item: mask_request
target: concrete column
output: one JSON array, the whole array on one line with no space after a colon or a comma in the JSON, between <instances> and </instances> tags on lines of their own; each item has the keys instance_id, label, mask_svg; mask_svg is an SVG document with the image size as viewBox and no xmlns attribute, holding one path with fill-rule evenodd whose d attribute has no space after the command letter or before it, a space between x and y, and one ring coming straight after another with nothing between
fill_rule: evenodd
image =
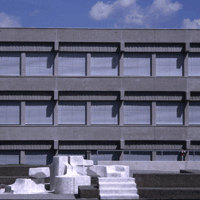
<instances>
[{"instance_id":1,"label":"concrete column","mask_svg":"<svg viewBox=\"0 0 200 200\"><path fill-rule=\"evenodd\" d=\"M124 101L121 101L121 104L119 110L119 125L122 126L124 125Z\"/></svg>"},{"instance_id":2,"label":"concrete column","mask_svg":"<svg viewBox=\"0 0 200 200\"><path fill-rule=\"evenodd\" d=\"M87 160L91 160L91 151L87 151L86 154L87 154L86 158Z\"/></svg>"},{"instance_id":3,"label":"concrete column","mask_svg":"<svg viewBox=\"0 0 200 200\"><path fill-rule=\"evenodd\" d=\"M54 140L54 150L58 150L59 148L59 141L58 140Z\"/></svg>"},{"instance_id":4,"label":"concrete column","mask_svg":"<svg viewBox=\"0 0 200 200\"><path fill-rule=\"evenodd\" d=\"M156 151L154 151L156 150L152 151L152 161L156 161Z\"/></svg>"},{"instance_id":5,"label":"concrete column","mask_svg":"<svg viewBox=\"0 0 200 200\"><path fill-rule=\"evenodd\" d=\"M54 76L58 76L58 62L59 52L55 52L54 63Z\"/></svg>"},{"instance_id":6,"label":"concrete column","mask_svg":"<svg viewBox=\"0 0 200 200\"><path fill-rule=\"evenodd\" d=\"M86 76L91 76L91 53L87 53L87 61L86 72Z\"/></svg>"},{"instance_id":7,"label":"concrete column","mask_svg":"<svg viewBox=\"0 0 200 200\"><path fill-rule=\"evenodd\" d=\"M186 140L186 150L187 152L185 156L185 161L189 161L189 153L191 142L190 140Z\"/></svg>"},{"instance_id":8,"label":"concrete column","mask_svg":"<svg viewBox=\"0 0 200 200\"><path fill-rule=\"evenodd\" d=\"M188 59L189 53L186 53L186 55L184 59L184 68L183 75L184 77L188 77Z\"/></svg>"},{"instance_id":9,"label":"concrete column","mask_svg":"<svg viewBox=\"0 0 200 200\"><path fill-rule=\"evenodd\" d=\"M124 151L122 149L121 154L119 158L119 161L123 161L124 159Z\"/></svg>"},{"instance_id":10,"label":"concrete column","mask_svg":"<svg viewBox=\"0 0 200 200\"><path fill-rule=\"evenodd\" d=\"M155 126L156 126L156 102L152 102L152 108L151 112L152 110L152 116L151 114L152 120L152 125Z\"/></svg>"},{"instance_id":11,"label":"concrete column","mask_svg":"<svg viewBox=\"0 0 200 200\"><path fill-rule=\"evenodd\" d=\"M151 57L151 67L152 71L151 74L152 77L156 77L156 55L154 52Z\"/></svg>"},{"instance_id":12,"label":"concrete column","mask_svg":"<svg viewBox=\"0 0 200 200\"><path fill-rule=\"evenodd\" d=\"M186 101L184 112L184 125L187 126L189 125L189 101Z\"/></svg>"},{"instance_id":13,"label":"concrete column","mask_svg":"<svg viewBox=\"0 0 200 200\"><path fill-rule=\"evenodd\" d=\"M119 76L124 76L124 53L122 52L120 56L119 65Z\"/></svg>"},{"instance_id":14,"label":"concrete column","mask_svg":"<svg viewBox=\"0 0 200 200\"><path fill-rule=\"evenodd\" d=\"M54 124L55 126L58 125L58 101L55 101L54 110L54 115L53 120L54 118Z\"/></svg>"},{"instance_id":15,"label":"concrete column","mask_svg":"<svg viewBox=\"0 0 200 200\"><path fill-rule=\"evenodd\" d=\"M91 101L89 101L87 102L87 106L86 119L86 123L89 127L91 124Z\"/></svg>"},{"instance_id":16,"label":"concrete column","mask_svg":"<svg viewBox=\"0 0 200 200\"><path fill-rule=\"evenodd\" d=\"M20 151L20 160L19 164L25 164L25 151Z\"/></svg>"},{"instance_id":17,"label":"concrete column","mask_svg":"<svg viewBox=\"0 0 200 200\"><path fill-rule=\"evenodd\" d=\"M20 64L20 68L21 74L20 72L21 76L25 76L26 74L26 68L25 64L26 54L25 53L21 53L21 59Z\"/></svg>"},{"instance_id":18,"label":"concrete column","mask_svg":"<svg viewBox=\"0 0 200 200\"><path fill-rule=\"evenodd\" d=\"M21 124L22 126L25 125L25 101L21 101Z\"/></svg>"}]
</instances>

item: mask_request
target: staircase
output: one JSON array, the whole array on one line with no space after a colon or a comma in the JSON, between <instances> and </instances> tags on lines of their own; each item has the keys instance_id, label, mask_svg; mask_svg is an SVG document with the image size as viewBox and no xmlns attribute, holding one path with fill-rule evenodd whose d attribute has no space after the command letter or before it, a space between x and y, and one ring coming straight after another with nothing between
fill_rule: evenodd
<instances>
[{"instance_id":1,"label":"staircase","mask_svg":"<svg viewBox=\"0 0 200 200\"><path fill-rule=\"evenodd\" d=\"M139 197L137 193L136 183L134 178L127 177L129 178L113 177L100 177L98 178L99 186L100 199L108 199L106 200L112 199L116 199L114 200L120 199L124 199L122 200L129 199L139 199Z\"/></svg>"}]
</instances>

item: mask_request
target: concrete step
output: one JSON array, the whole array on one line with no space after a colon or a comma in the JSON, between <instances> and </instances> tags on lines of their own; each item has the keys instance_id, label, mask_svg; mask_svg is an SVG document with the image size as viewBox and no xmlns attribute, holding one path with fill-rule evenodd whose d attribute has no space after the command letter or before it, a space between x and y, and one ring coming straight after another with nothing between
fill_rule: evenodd
<instances>
[{"instance_id":1,"label":"concrete step","mask_svg":"<svg viewBox=\"0 0 200 200\"><path fill-rule=\"evenodd\" d=\"M133 176L137 185L137 187L167 187L171 188L178 187L187 187L200 188L200 174L193 174L189 173L181 174L174 174L170 173L172 174L133 174Z\"/></svg>"},{"instance_id":2,"label":"concrete step","mask_svg":"<svg viewBox=\"0 0 200 200\"><path fill-rule=\"evenodd\" d=\"M200 188L138 188L138 195L141 197L139 198L152 199L200 199Z\"/></svg>"},{"instance_id":3,"label":"concrete step","mask_svg":"<svg viewBox=\"0 0 200 200\"><path fill-rule=\"evenodd\" d=\"M111 199L117 200L120 199L126 200L127 198L127 200L130 199L139 199L139 196L137 194L133 195L124 195L118 194L120 195L100 195L100 199L110 200Z\"/></svg>"},{"instance_id":4,"label":"concrete step","mask_svg":"<svg viewBox=\"0 0 200 200\"><path fill-rule=\"evenodd\" d=\"M104 182L99 185L99 189L113 188L114 187L117 189L126 188L130 189L134 189L136 188L136 184L131 182L127 182L125 183L121 182L115 183Z\"/></svg>"},{"instance_id":5,"label":"concrete step","mask_svg":"<svg viewBox=\"0 0 200 200\"><path fill-rule=\"evenodd\" d=\"M130 182L135 183L135 178L129 178L131 177L127 178L120 178L106 177L100 177L98 178L99 184L105 182L113 182L111 183L117 182L121 182L125 183Z\"/></svg>"},{"instance_id":6,"label":"concrete step","mask_svg":"<svg viewBox=\"0 0 200 200\"><path fill-rule=\"evenodd\" d=\"M106 189L102 189L100 190L100 194L111 194L109 195L114 194L125 194L129 195L133 194L137 194L137 189L136 188L132 189L125 189L123 188L119 189L113 188L110 188Z\"/></svg>"},{"instance_id":7,"label":"concrete step","mask_svg":"<svg viewBox=\"0 0 200 200\"><path fill-rule=\"evenodd\" d=\"M107 177L121 177L121 173L119 172L115 172L111 173L107 173Z\"/></svg>"}]
</instances>

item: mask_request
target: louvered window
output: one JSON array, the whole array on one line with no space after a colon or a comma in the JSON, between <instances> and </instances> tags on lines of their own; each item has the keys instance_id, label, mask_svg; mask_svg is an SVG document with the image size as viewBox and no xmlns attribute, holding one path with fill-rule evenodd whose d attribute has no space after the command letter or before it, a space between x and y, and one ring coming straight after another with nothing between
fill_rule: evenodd
<instances>
[{"instance_id":1,"label":"louvered window","mask_svg":"<svg viewBox=\"0 0 200 200\"><path fill-rule=\"evenodd\" d=\"M183 103L179 102L157 102L156 105L156 124L183 124L183 118L184 108Z\"/></svg>"},{"instance_id":2,"label":"louvered window","mask_svg":"<svg viewBox=\"0 0 200 200\"><path fill-rule=\"evenodd\" d=\"M190 102L189 105L189 124L200 124L200 102Z\"/></svg>"},{"instance_id":3,"label":"louvered window","mask_svg":"<svg viewBox=\"0 0 200 200\"><path fill-rule=\"evenodd\" d=\"M84 53L59 53L58 68L58 74L61 76L85 76L86 72L86 54Z\"/></svg>"},{"instance_id":4,"label":"louvered window","mask_svg":"<svg viewBox=\"0 0 200 200\"><path fill-rule=\"evenodd\" d=\"M191 54L190 52L188 59L188 75L191 76L200 76L200 55L199 53L195 53Z\"/></svg>"},{"instance_id":5,"label":"louvered window","mask_svg":"<svg viewBox=\"0 0 200 200\"><path fill-rule=\"evenodd\" d=\"M124 102L124 124L150 124L151 122L151 103L149 102Z\"/></svg>"},{"instance_id":6,"label":"louvered window","mask_svg":"<svg viewBox=\"0 0 200 200\"><path fill-rule=\"evenodd\" d=\"M20 74L20 53L0 53L0 75L4 75L19 76Z\"/></svg>"},{"instance_id":7,"label":"louvered window","mask_svg":"<svg viewBox=\"0 0 200 200\"><path fill-rule=\"evenodd\" d=\"M181 54L170 54L164 53L162 54L157 54L156 57L156 76L182 76L183 74L184 56Z\"/></svg>"},{"instance_id":8,"label":"louvered window","mask_svg":"<svg viewBox=\"0 0 200 200\"><path fill-rule=\"evenodd\" d=\"M20 124L20 102L8 101L4 102L3 100L1 103L0 101L0 124Z\"/></svg>"},{"instance_id":9,"label":"louvered window","mask_svg":"<svg viewBox=\"0 0 200 200\"><path fill-rule=\"evenodd\" d=\"M118 74L119 58L118 54L104 53L93 53L91 56L91 75L94 76L118 76Z\"/></svg>"},{"instance_id":10,"label":"louvered window","mask_svg":"<svg viewBox=\"0 0 200 200\"><path fill-rule=\"evenodd\" d=\"M64 101L66 102L59 102L58 113L58 123L61 124L85 124L86 120L85 121L86 111L86 103L84 102L70 102Z\"/></svg>"},{"instance_id":11,"label":"louvered window","mask_svg":"<svg viewBox=\"0 0 200 200\"><path fill-rule=\"evenodd\" d=\"M52 53L27 53L26 56L26 75L50 75L48 76L53 75L54 58L54 54Z\"/></svg>"},{"instance_id":12,"label":"louvered window","mask_svg":"<svg viewBox=\"0 0 200 200\"><path fill-rule=\"evenodd\" d=\"M52 124L53 122L53 112L54 104L53 102L49 102L43 101L45 102L35 101L28 101L26 102L25 111L25 123L28 124Z\"/></svg>"},{"instance_id":13,"label":"louvered window","mask_svg":"<svg viewBox=\"0 0 200 200\"><path fill-rule=\"evenodd\" d=\"M151 55L149 54L125 54L124 57L124 75L127 76L150 76L151 74Z\"/></svg>"},{"instance_id":14,"label":"louvered window","mask_svg":"<svg viewBox=\"0 0 200 200\"><path fill-rule=\"evenodd\" d=\"M117 102L92 102L91 105L91 124L118 124L119 107L119 103Z\"/></svg>"}]
</instances>

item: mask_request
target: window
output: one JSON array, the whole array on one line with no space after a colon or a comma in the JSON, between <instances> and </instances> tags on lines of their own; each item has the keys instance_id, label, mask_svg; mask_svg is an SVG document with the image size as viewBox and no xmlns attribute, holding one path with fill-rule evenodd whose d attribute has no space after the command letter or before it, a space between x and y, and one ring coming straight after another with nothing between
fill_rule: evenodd
<instances>
[{"instance_id":1,"label":"window","mask_svg":"<svg viewBox=\"0 0 200 200\"><path fill-rule=\"evenodd\" d=\"M91 105L91 124L118 124L119 105L119 103L117 102L92 102Z\"/></svg>"},{"instance_id":2,"label":"window","mask_svg":"<svg viewBox=\"0 0 200 200\"><path fill-rule=\"evenodd\" d=\"M156 105L156 124L183 124L183 118L184 108L183 103L179 102L157 102Z\"/></svg>"},{"instance_id":3,"label":"window","mask_svg":"<svg viewBox=\"0 0 200 200\"><path fill-rule=\"evenodd\" d=\"M19 161L20 155L19 151L15 151L17 150L13 151L3 150L4 151L0 151L0 163L1 165L12 164L19 164Z\"/></svg>"},{"instance_id":4,"label":"window","mask_svg":"<svg viewBox=\"0 0 200 200\"><path fill-rule=\"evenodd\" d=\"M191 54L190 52L188 59L188 75L191 76L200 76L200 54L198 53L193 53Z\"/></svg>"},{"instance_id":5,"label":"window","mask_svg":"<svg viewBox=\"0 0 200 200\"><path fill-rule=\"evenodd\" d=\"M159 161L181 161L181 158L180 151L157 151L156 154L156 160Z\"/></svg>"},{"instance_id":6,"label":"window","mask_svg":"<svg viewBox=\"0 0 200 200\"><path fill-rule=\"evenodd\" d=\"M26 56L26 75L53 75L54 58L54 54L50 53L27 53Z\"/></svg>"},{"instance_id":7,"label":"window","mask_svg":"<svg viewBox=\"0 0 200 200\"><path fill-rule=\"evenodd\" d=\"M200 102L189 102L189 124L200 124Z\"/></svg>"},{"instance_id":8,"label":"window","mask_svg":"<svg viewBox=\"0 0 200 200\"><path fill-rule=\"evenodd\" d=\"M118 76L118 74L119 58L118 54L110 53L93 53L91 56L91 75L98 76Z\"/></svg>"},{"instance_id":9,"label":"window","mask_svg":"<svg viewBox=\"0 0 200 200\"><path fill-rule=\"evenodd\" d=\"M151 55L149 54L124 54L124 75L127 76L150 76L151 74Z\"/></svg>"},{"instance_id":10,"label":"window","mask_svg":"<svg viewBox=\"0 0 200 200\"><path fill-rule=\"evenodd\" d=\"M20 102L8 101L4 102L3 100L1 103L0 101L0 124L20 124Z\"/></svg>"},{"instance_id":11,"label":"window","mask_svg":"<svg viewBox=\"0 0 200 200\"><path fill-rule=\"evenodd\" d=\"M54 104L53 102L49 102L43 101L45 102L39 101L27 101L25 104L25 123L28 124L52 124L53 122L53 114Z\"/></svg>"},{"instance_id":12,"label":"window","mask_svg":"<svg viewBox=\"0 0 200 200\"><path fill-rule=\"evenodd\" d=\"M151 103L149 102L124 102L124 124L151 124Z\"/></svg>"},{"instance_id":13,"label":"window","mask_svg":"<svg viewBox=\"0 0 200 200\"><path fill-rule=\"evenodd\" d=\"M0 75L4 75L19 76L20 74L20 53L0 53Z\"/></svg>"},{"instance_id":14,"label":"window","mask_svg":"<svg viewBox=\"0 0 200 200\"><path fill-rule=\"evenodd\" d=\"M64 101L66 102L59 102L58 113L58 123L61 124L85 124L86 122L85 118L86 114L86 103L84 102L70 102Z\"/></svg>"},{"instance_id":15,"label":"window","mask_svg":"<svg viewBox=\"0 0 200 200\"><path fill-rule=\"evenodd\" d=\"M61 76L85 76L86 72L86 54L84 53L59 53L58 68L58 74Z\"/></svg>"},{"instance_id":16,"label":"window","mask_svg":"<svg viewBox=\"0 0 200 200\"><path fill-rule=\"evenodd\" d=\"M152 155L151 151L124 151L124 160L127 161L151 161L152 157L151 155Z\"/></svg>"},{"instance_id":17,"label":"window","mask_svg":"<svg viewBox=\"0 0 200 200\"><path fill-rule=\"evenodd\" d=\"M183 76L183 72L184 56L181 54L173 54L161 53L156 55L156 76Z\"/></svg>"}]
</instances>

